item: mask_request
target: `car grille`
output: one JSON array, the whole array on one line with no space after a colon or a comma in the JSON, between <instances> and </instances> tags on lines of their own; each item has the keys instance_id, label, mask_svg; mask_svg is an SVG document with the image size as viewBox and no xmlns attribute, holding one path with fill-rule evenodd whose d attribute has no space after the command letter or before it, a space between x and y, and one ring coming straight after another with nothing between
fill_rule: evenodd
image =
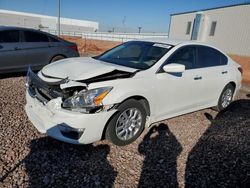
<instances>
[{"instance_id":1,"label":"car grille","mask_svg":"<svg viewBox=\"0 0 250 188\"><path fill-rule=\"evenodd\" d=\"M59 97L63 97L63 93L60 87L60 84L64 83L67 81L63 80L59 82L46 82L39 78L35 73L30 70L29 69L26 80L26 86L27 84L29 94L34 98L37 98L40 102L45 103L46 103L52 99Z\"/></svg>"}]
</instances>

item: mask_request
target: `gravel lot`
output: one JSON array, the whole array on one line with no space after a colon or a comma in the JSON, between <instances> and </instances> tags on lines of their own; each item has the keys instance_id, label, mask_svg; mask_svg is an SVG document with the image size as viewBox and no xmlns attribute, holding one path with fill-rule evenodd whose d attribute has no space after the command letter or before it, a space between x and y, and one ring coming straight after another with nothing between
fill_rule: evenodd
<instances>
[{"instance_id":1,"label":"gravel lot","mask_svg":"<svg viewBox=\"0 0 250 188\"><path fill-rule=\"evenodd\" d=\"M76 146L56 141L41 134L32 126L24 112L25 97L24 77L0 78L0 187L117 187L190 187L250 187L250 87L244 87L237 99L226 112L217 114L214 110L207 109L165 121L156 127L144 133L135 143L124 147L116 147L105 140L91 145L83 146Z\"/></svg>"}]
</instances>

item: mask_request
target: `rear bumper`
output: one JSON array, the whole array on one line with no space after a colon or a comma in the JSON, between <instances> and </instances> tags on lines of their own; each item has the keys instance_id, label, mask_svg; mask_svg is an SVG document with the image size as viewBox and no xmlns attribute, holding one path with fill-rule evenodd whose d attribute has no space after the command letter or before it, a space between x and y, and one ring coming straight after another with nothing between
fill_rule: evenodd
<instances>
[{"instance_id":1,"label":"rear bumper","mask_svg":"<svg viewBox=\"0 0 250 188\"><path fill-rule=\"evenodd\" d=\"M28 92L26 92L26 99L27 103L25 107L25 110L29 118L29 119L39 132L43 133L47 133L49 136L62 141L75 144L87 144L92 143L101 139L104 128L107 122L113 114L114 114L116 110L112 110L107 112L102 112L94 114L85 114L77 112L74 112L62 109L58 103L57 99L52 100L45 105L40 102L35 98L32 98ZM79 138L76 139L62 133L62 129L66 127L72 130L79 131L80 135Z\"/></svg>"}]
</instances>

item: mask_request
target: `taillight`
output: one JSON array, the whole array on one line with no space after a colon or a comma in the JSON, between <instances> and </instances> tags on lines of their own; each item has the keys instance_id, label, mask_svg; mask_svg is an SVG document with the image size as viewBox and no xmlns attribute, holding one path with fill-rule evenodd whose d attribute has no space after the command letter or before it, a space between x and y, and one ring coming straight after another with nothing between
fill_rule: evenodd
<instances>
[{"instance_id":1,"label":"taillight","mask_svg":"<svg viewBox=\"0 0 250 188\"><path fill-rule=\"evenodd\" d=\"M69 48L75 51L78 51L77 45L71 45L73 46L68 46Z\"/></svg>"},{"instance_id":2,"label":"taillight","mask_svg":"<svg viewBox=\"0 0 250 188\"><path fill-rule=\"evenodd\" d=\"M243 74L243 70L242 67L238 67L238 71L239 70L241 74Z\"/></svg>"}]
</instances>

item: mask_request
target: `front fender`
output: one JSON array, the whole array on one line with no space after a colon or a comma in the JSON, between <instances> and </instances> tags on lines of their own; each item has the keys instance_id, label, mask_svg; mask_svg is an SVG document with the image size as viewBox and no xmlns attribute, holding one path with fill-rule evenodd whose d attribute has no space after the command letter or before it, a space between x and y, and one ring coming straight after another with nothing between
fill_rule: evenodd
<instances>
[{"instance_id":1,"label":"front fender","mask_svg":"<svg viewBox=\"0 0 250 188\"><path fill-rule=\"evenodd\" d=\"M118 82L110 83L109 85L105 84L105 85L110 86L114 87L113 88L108 95L104 98L103 103L105 105L117 104L121 103L127 99L133 97L141 97L145 98L148 102L150 107L151 115L151 116L154 114L156 105L157 96L155 92L156 90L154 84L148 82L141 79L129 79L131 80L125 79L128 81L123 80L119 80L119 84L117 84Z\"/></svg>"}]
</instances>

